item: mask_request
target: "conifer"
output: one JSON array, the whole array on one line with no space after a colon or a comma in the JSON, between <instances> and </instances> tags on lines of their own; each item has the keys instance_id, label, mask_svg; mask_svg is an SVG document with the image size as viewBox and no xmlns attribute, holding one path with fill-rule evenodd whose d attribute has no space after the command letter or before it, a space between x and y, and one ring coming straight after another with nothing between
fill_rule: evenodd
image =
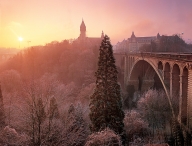
<instances>
[{"instance_id":1,"label":"conifer","mask_svg":"<svg viewBox=\"0 0 192 146\"><path fill-rule=\"evenodd\" d=\"M107 128L111 129L121 136L124 145L125 141L124 126L123 121L124 117L124 113L122 109L122 102L120 90L120 86L117 82L117 76L118 74L117 69L115 64L115 60L113 54L112 46L109 38L106 34L104 38L102 41L100 48L100 52L98 64L98 69L95 75L96 77L96 87L94 93L91 95L90 100L90 118L91 122L90 129L92 133L101 131Z\"/></svg>"}]
</instances>

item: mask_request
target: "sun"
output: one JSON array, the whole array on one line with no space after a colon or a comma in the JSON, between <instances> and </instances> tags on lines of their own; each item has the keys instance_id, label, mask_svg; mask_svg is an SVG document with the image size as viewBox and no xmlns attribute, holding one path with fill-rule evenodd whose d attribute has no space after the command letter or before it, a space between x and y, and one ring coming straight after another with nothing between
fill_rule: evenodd
<instances>
[{"instance_id":1,"label":"sun","mask_svg":"<svg viewBox=\"0 0 192 146\"><path fill-rule=\"evenodd\" d=\"M18 39L20 42L24 40L23 39L22 37L18 37Z\"/></svg>"}]
</instances>

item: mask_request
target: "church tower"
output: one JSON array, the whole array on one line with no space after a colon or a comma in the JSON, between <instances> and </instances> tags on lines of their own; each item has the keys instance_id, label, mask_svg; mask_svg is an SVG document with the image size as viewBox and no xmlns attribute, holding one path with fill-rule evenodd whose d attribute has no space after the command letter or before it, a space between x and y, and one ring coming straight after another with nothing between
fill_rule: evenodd
<instances>
[{"instance_id":1,"label":"church tower","mask_svg":"<svg viewBox=\"0 0 192 146\"><path fill-rule=\"evenodd\" d=\"M80 26L80 38L85 38L86 36L86 27L84 21L82 19L82 22Z\"/></svg>"},{"instance_id":2,"label":"church tower","mask_svg":"<svg viewBox=\"0 0 192 146\"><path fill-rule=\"evenodd\" d=\"M105 38L104 37L104 32L102 30L101 39Z\"/></svg>"}]
</instances>

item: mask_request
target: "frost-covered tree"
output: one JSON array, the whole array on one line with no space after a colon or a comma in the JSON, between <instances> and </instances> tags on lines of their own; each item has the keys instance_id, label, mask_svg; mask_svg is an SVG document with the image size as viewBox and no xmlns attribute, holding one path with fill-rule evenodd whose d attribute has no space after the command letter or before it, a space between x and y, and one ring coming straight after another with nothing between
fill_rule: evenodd
<instances>
[{"instance_id":1,"label":"frost-covered tree","mask_svg":"<svg viewBox=\"0 0 192 146\"><path fill-rule=\"evenodd\" d=\"M149 90L145 93L144 93L140 100L138 102L137 106L140 112L144 118L144 119L148 121L149 125L149 126L153 128L153 130L156 129L160 128L165 127L165 126L168 120L169 122L171 118L171 109L169 103L165 94L163 91L151 90Z\"/></svg>"},{"instance_id":2,"label":"frost-covered tree","mask_svg":"<svg viewBox=\"0 0 192 146\"><path fill-rule=\"evenodd\" d=\"M107 128L107 127L111 129L121 136L121 138L124 144L125 139L124 130L124 126L123 121L124 117L124 113L122 109L122 102L120 90L120 86L117 82L117 76L118 72L115 64L115 60L113 54L112 46L109 38L106 34L104 38L102 41L100 48L100 52L98 64L98 69L95 76L96 76L96 87L93 94L91 95L90 100L90 117L91 123L90 128L92 132L98 132Z\"/></svg>"},{"instance_id":3,"label":"frost-covered tree","mask_svg":"<svg viewBox=\"0 0 192 146\"><path fill-rule=\"evenodd\" d=\"M39 98L37 101L36 112L35 110L37 119L36 122L37 120L37 124L38 128L37 126L38 132L38 142L37 142L40 146L41 144L41 140L42 128L41 130L43 122L45 121L46 115L43 103L42 98Z\"/></svg>"},{"instance_id":4,"label":"frost-covered tree","mask_svg":"<svg viewBox=\"0 0 192 146\"><path fill-rule=\"evenodd\" d=\"M75 105L71 104L68 110L68 114L66 119L65 130L64 139L63 141L66 145L71 146L79 146L84 145L86 138L88 135L88 134L85 121L84 122L82 111L80 108L80 106L75 107L73 106Z\"/></svg>"},{"instance_id":5,"label":"frost-covered tree","mask_svg":"<svg viewBox=\"0 0 192 146\"><path fill-rule=\"evenodd\" d=\"M44 133L44 129L43 126L46 119L46 115L45 108L47 101L45 98L47 96L43 96L42 90L40 90L40 86L37 85L35 81L34 83L27 86L26 85L21 94L21 95L24 99L25 100L23 104L24 104L23 110L21 106L22 114L23 115L19 115L24 117L21 119L21 123L23 123L22 127L19 128L22 129L31 137L31 144L34 145L41 145L43 138ZM37 83L39 83L38 81Z\"/></svg>"},{"instance_id":6,"label":"frost-covered tree","mask_svg":"<svg viewBox=\"0 0 192 146\"><path fill-rule=\"evenodd\" d=\"M129 140L134 139L132 138L136 135L140 137L143 137L148 136L148 132L150 132L148 125L148 123L142 119L142 117L140 113L135 110L133 110L125 112L125 116L124 121L126 132Z\"/></svg>"},{"instance_id":7,"label":"frost-covered tree","mask_svg":"<svg viewBox=\"0 0 192 146\"><path fill-rule=\"evenodd\" d=\"M60 116L58 109L58 106L55 98L53 98L55 97L51 98L50 102L49 113L49 119L52 120L53 118L57 118L57 120Z\"/></svg>"},{"instance_id":8,"label":"frost-covered tree","mask_svg":"<svg viewBox=\"0 0 192 146\"><path fill-rule=\"evenodd\" d=\"M104 130L100 132L96 132L92 134L89 136L87 141L85 145L86 146L122 146L120 136L114 133L114 131L108 128L104 129Z\"/></svg>"},{"instance_id":9,"label":"frost-covered tree","mask_svg":"<svg viewBox=\"0 0 192 146\"><path fill-rule=\"evenodd\" d=\"M30 137L25 134L21 134L16 131L15 129L11 128L8 126L7 126L1 130L0 131L0 145L18 146L25 145L29 145Z\"/></svg>"},{"instance_id":10,"label":"frost-covered tree","mask_svg":"<svg viewBox=\"0 0 192 146\"><path fill-rule=\"evenodd\" d=\"M0 85L0 128L4 127L5 125L5 113L4 108L3 99L1 87Z\"/></svg>"}]
</instances>

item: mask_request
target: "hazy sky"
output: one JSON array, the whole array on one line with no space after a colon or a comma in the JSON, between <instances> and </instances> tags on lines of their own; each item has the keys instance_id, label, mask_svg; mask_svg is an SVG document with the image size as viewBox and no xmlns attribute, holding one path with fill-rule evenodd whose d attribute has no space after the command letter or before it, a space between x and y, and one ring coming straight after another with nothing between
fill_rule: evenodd
<instances>
[{"instance_id":1,"label":"hazy sky","mask_svg":"<svg viewBox=\"0 0 192 146\"><path fill-rule=\"evenodd\" d=\"M18 36L23 37L23 42L21 42L21 48L28 46L27 41L31 41L30 45L44 45L54 40L61 41L65 39L75 38L79 37L80 25L83 17L87 30L87 36L92 37L100 37L102 30L111 38L112 44L116 44L117 42L130 37L133 30L136 36L155 36L159 31L160 35L168 35L184 33L182 37L186 40L190 39L192 42L192 0L0 0L0 47L19 47Z\"/></svg>"}]
</instances>

